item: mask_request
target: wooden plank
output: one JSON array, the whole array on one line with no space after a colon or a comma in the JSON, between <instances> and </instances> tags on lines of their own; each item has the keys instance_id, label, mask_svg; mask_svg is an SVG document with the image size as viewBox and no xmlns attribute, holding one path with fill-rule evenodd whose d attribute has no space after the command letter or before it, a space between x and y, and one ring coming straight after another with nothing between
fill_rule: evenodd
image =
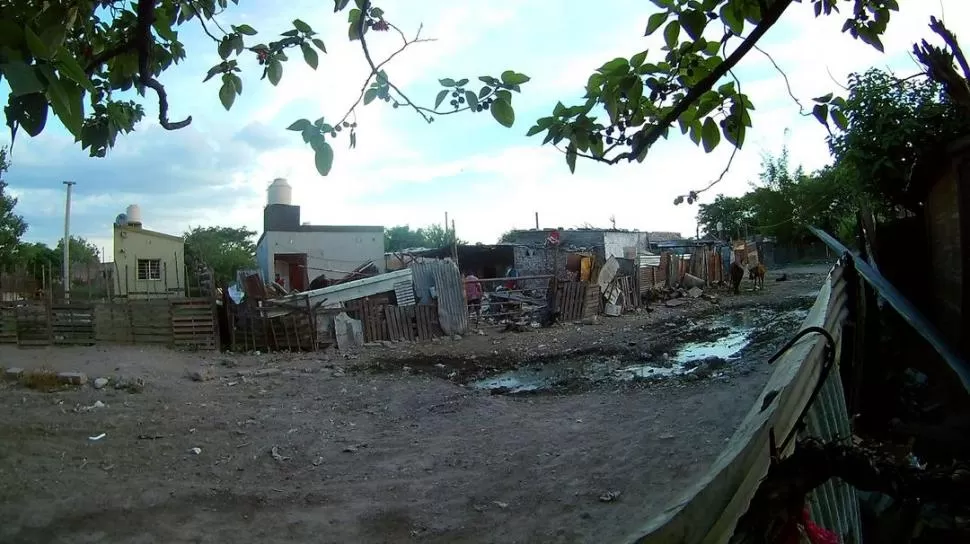
<instances>
[{"instance_id":1,"label":"wooden plank","mask_svg":"<svg viewBox=\"0 0 970 544\"><path fill-rule=\"evenodd\" d=\"M416 330L416 312L413 305L407 305L409 306L399 307L399 311L401 311L404 317L405 337L408 341L414 341L417 339Z\"/></svg>"}]
</instances>

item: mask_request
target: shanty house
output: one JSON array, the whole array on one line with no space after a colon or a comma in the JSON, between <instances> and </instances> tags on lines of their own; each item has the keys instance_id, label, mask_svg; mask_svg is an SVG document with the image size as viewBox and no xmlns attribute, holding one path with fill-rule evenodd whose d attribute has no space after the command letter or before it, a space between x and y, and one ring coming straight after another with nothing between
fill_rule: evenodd
<instances>
[{"instance_id":1,"label":"shanty house","mask_svg":"<svg viewBox=\"0 0 970 544\"><path fill-rule=\"evenodd\" d=\"M311 282L321 277L334 280L343 278L362 265L372 261L379 272L385 271L384 250L384 227L377 226L314 225L300 222L300 206L292 205L292 190L285 180L277 178L269 188L267 204L264 209L264 230L257 242L257 262L260 272L267 281L276 281L277 276L285 289L307 290Z\"/></svg>"}]
</instances>

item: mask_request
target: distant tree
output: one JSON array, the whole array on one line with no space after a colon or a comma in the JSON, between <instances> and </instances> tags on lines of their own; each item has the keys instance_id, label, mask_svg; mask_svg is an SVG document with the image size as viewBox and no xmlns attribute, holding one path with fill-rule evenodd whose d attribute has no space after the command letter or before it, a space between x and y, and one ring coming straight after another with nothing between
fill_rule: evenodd
<instances>
[{"instance_id":1,"label":"distant tree","mask_svg":"<svg viewBox=\"0 0 970 544\"><path fill-rule=\"evenodd\" d=\"M184 234L185 244L186 265L192 270L202 265L213 268L214 280L217 286L225 286L235 281L236 270L255 267L256 261L255 255L256 249L254 239L256 232L244 228L226 227L194 227Z\"/></svg>"},{"instance_id":2,"label":"distant tree","mask_svg":"<svg viewBox=\"0 0 970 544\"><path fill-rule=\"evenodd\" d=\"M6 189L7 185L2 176L8 169L7 151L6 147L0 147L0 269L8 269L15 264L16 252L21 238L26 231L27 226L22 217L14 213L14 208L18 202L17 198L7 194Z\"/></svg>"},{"instance_id":3,"label":"distant tree","mask_svg":"<svg viewBox=\"0 0 970 544\"><path fill-rule=\"evenodd\" d=\"M501 244L504 243L510 243L514 242L514 230L508 230L501 234L497 242Z\"/></svg>"},{"instance_id":4,"label":"distant tree","mask_svg":"<svg viewBox=\"0 0 970 544\"><path fill-rule=\"evenodd\" d=\"M400 251L405 249L423 247L428 244L425 234L424 229L411 230L409 225L400 225L385 229L384 242L386 252Z\"/></svg>"},{"instance_id":5,"label":"distant tree","mask_svg":"<svg viewBox=\"0 0 970 544\"><path fill-rule=\"evenodd\" d=\"M453 244L466 244L467 242L456 237L455 232L450 229L446 230L440 225L435 224L421 229L425 236L426 244L434 248L438 248L447 247Z\"/></svg>"},{"instance_id":6,"label":"distant tree","mask_svg":"<svg viewBox=\"0 0 970 544\"><path fill-rule=\"evenodd\" d=\"M70 236L69 255L71 263L84 264L86 265L100 262L100 252L98 248L83 237L77 236ZM63 251L63 238L53 250L60 260L62 259Z\"/></svg>"}]
</instances>

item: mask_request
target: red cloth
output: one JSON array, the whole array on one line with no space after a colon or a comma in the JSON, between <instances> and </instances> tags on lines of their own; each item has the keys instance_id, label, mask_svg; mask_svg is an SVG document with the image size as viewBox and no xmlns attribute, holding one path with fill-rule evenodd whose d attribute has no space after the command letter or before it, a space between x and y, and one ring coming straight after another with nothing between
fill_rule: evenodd
<instances>
[{"instance_id":1,"label":"red cloth","mask_svg":"<svg viewBox=\"0 0 970 544\"><path fill-rule=\"evenodd\" d=\"M780 541L786 544L801 544L802 541L801 536L803 534L811 544L840 544L840 540L835 532L821 527L810 519L809 508L806 506L803 510L801 516L792 520L791 524L784 533L784 535Z\"/></svg>"}]
</instances>

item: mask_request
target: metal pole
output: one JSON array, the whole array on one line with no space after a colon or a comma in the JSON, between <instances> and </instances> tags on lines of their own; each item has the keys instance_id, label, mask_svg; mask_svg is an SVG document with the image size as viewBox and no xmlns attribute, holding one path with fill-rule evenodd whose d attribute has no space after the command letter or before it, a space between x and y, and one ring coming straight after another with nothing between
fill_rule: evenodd
<instances>
[{"instance_id":1,"label":"metal pole","mask_svg":"<svg viewBox=\"0 0 970 544\"><path fill-rule=\"evenodd\" d=\"M64 287L64 297L66 303L70 298L70 254L69 250L70 234L70 216L72 188L75 182L71 181L64 181L63 184L66 185L66 196L64 226L63 251L63 276L62 280Z\"/></svg>"},{"instance_id":2,"label":"metal pole","mask_svg":"<svg viewBox=\"0 0 970 544\"><path fill-rule=\"evenodd\" d=\"M537 212L535 212L535 229L538 230L539 230L539 213Z\"/></svg>"}]
</instances>

